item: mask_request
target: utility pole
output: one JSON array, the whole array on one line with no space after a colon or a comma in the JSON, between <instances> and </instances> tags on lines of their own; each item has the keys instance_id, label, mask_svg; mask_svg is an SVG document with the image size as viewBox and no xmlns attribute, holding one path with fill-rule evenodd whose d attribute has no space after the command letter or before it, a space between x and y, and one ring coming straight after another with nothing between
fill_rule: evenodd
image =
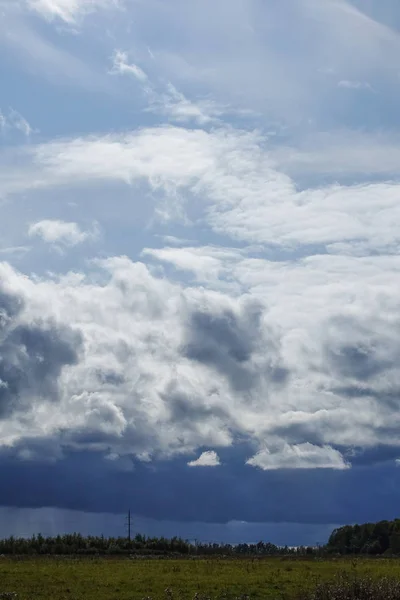
<instances>
[{"instance_id":1,"label":"utility pole","mask_svg":"<svg viewBox=\"0 0 400 600\"><path fill-rule=\"evenodd\" d=\"M131 525L132 521L131 512L129 508L127 518L128 538L128 540L131 541Z\"/></svg>"}]
</instances>

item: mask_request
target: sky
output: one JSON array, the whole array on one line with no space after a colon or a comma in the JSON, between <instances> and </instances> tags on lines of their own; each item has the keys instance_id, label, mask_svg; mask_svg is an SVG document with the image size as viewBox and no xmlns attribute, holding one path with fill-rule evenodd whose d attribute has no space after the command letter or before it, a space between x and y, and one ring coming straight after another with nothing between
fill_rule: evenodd
<instances>
[{"instance_id":1,"label":"sky","mask_svg":"<svg viewBox=\"0 0 400 600\"><path fill-rule=\"evenodd\" d=\"M9 0L0 0L0 523L0 535L78 531L124 535L124 516L131 508L135 530L150 534L233 542L266 540L293 545L323 543L336 525L399 517L400 466L400 226L400 5L396 0Z\"/></svg>"}]
</instances>

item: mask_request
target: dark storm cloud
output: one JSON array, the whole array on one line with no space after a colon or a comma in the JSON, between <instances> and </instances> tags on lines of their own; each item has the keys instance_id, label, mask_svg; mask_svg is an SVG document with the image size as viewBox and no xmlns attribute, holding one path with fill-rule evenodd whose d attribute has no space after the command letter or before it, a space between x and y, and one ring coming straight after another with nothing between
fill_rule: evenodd
<instances>
[{"instance_id":1,"label":"dark storm cloud","mask_svg":"<svg viewBox=\"0 0 400 600\"><path fill-rule=\"evenodd\" d=\"M381 408L381 411L388 411L390 413L399 409L400 403L400 385L392 385L386 380L386 384L389 389L384 390L362 385L351 385L353 384L332 387L331 391L336 394L350 399L357 398L368 398L373 399L378 402ZM395 367L394 363L391 367Z\"/></svg>"},{"instance_id":2,"label":"dark storm cloud","mask_svg":"<svg viewBox=\"0 0 400 600\"><path fill-rule=\"evenodd\" d=\"M116 373L112 371L105 371L97 370L96 374L100 382L107 385L116 386L116 387L122 385L125 381L123 375Z\"/></svg>"},{"instance_id":3,"label":"dark storm cloud","mask_svg":"<svg viewBox=\"0 0 400 600\"><path fill-rule=\"evenodd\" d=\"M308 442L316 446L322 446L324 443L324 435L326 431L330 431L329 426L329 422L324 423L320 421L317 426L312 422L306 422L292 423L285 425L273 427L273 434L283 439L290 444L299 444Z\"/></svg>"},{"instance_id":4,"label":"dark storm cloud","mask_svg":"<svg viewBox=\"0 0 400 600\"><path fill-rule=\"evenodd\" d=\"M326 351L329 365L333 372L337 372L342 377L349 377L364 381L371 379L392 365L391 361L379 359L376 352L370 347L354 345L350 344L342 346L337 352L327 347Z\"/></svg>"},{"instance_id":5,"label":"dark storm cloud","mask_svg":"<svg viewBox=\"0 0 400 600\"><path fill-rule=\"evenodd\" d=\"M185 427L189 426L196 427L196 424L200 424L212 418L228 419L228 412L221 406L207 406L198 402L195 402L193 396L182 390L176 384L172 383L167 388L166 392L160 395L168 406L170 413L170 421L185 424Z\"/></svg>"},{"instance_id":6,"label":"dark storm cloud","mask_svg":"<svg viewBox=\"0 0 400 600\"><path fill-rule=\"evenodd\" d=\"M266 540L279 545L307 545L325 542L330 534L338 525L330 524L262 523L231 522L224 524L193 522L159 521L133 515L133 533L139 532L147 536L163 536L169 538L177 535L185 539L203 541L207 542L212 541L232 543ZM18 536L29 536L40 533L46 536L54 536L61 533L73 533L78 531L85 535L126 536L126 514L92 513L53 508L42 508L36 509L5 507L0 507L0 537Z\"/></svg>"},{"instance_id":7,"label":"dark storm cloud","mask_svg":"<svg viewBox=\"0 0 400 600\"><path fill-rule=\"evenodd\" d=\"M22 410L34 401L35 397L39 397L54 400L58 398L58 380L63 366L75 364L78 359L78 352L81 341L80 336L67 327L59 327L49 322L45 323L19 324L17 320L24 306L20 299L0 292L0 418L5 418L15 411Z\"/></svg>"},{"instance_id":8,"label":"dark storm cloud","mask_svg":"<svg viewBox=\"0 0 400 600\"><path fill-rule=\"evenodd\" d=\"M252 333L259 328L260 313L256 312L247 322L248 327L244 327L245 323L232 311L226 310L219 314L197 311L193 312L190 319L190 332L194 338L186 346L187 355L191 358L209 364L216 358L222 355L238 363L242 363L250 359L256 341Z\"/></svg>"},{"instance_id":9,"label":"dark storm cloud","mask_svg":"<svg viewBox=\"0 0 400 600\"><path fill-rule=\"evenodd\" d=\"M183 354L188 358L208 366L214 368L227 378L234 390L243 391L250 389L258 383L260 377L264 376L268 378L270 382L279 385L284 384L288 376L288 370L282 365L276 364L279 360L279 345L272 335L263 348L265 355L265 373L260 370L255 370L252 364L253 355L259 349L263 339L263 326L261 322L263 309L260 305L254 304L239 314L227 309L216 312L195 310L190 316L187 331L187 339L183 349Z\"/></svg>"},{"instance_id":10,"label":"dark storm cloud","mask_svg":"<svg viewBox=\"0 0 400 600\"><path fill-rule=\"evenodd\" d=\"M15 317L20 313L22 309L24 304L22 300L16 296L6 293L0 289L0 334L4 329L10 320Z\"/></svg>"},{"instance_id":11,"label":"dark storm cloud","mask_svg":"<svg viewBox=\"0 0 400 600\"><path fill-rule=\"evenodd\" d=\"M397 365L400 359L400 344L399 337L400 331L396 322L388 328L384 320L364 322L363 320L343 316L334 318L328 323L329 334L323 347L326 370L333 376L339 377L338 386L346 386L346 379L358 380L359 385L352 384L348 395L362 395L364 389L374 389L374 378ZM356 390L360 390L360 394L356 394Z\"/></svg>"},{"instance_id":12,"label":"dark storm cloud","mask_svg":"<svg viewBox=\"0 0 400 600\"><path fill-rule=\"evenodd\" d=\"M400 470L393 462L373 465L375 457L370 456L368 466L359 465L348 471L320 470L288 470L266 472L243 465L245 459L252 451L243 447L239 451L224 450L220 452L222 466L215 468L190 469L186 464L187 458L153 464L136 463L131 471L116 468L114 461L104 461L103 454L92 452L69 452L63 459L53 463L15 460L15 450L1 452L0 464L1 504L5 506L34 507L48 506L96 512L123 513L129 508L139 516L161 520L223 522L238 520L254 522L340 523L370 521L397 516L400 502Z\"/></svg>"}]
</instances>

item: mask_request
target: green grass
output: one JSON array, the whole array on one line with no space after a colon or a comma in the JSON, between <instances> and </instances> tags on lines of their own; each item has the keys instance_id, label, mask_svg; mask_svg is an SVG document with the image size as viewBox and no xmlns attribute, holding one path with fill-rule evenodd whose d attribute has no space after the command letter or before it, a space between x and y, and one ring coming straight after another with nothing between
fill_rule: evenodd
<instances>
[{"instance_id":1,"label":"green grass","mask_svg":"<svg viewBox=\"0 0 400 600\"><path fill-rule=\"evenodd\" d=\"M0 558L0 593L16 591L19 600L141 600L149 596L155 600L172 598L178 600L192 599L196 593L214 598L236 597L245 595L256 600L263 598L280 599L295 598L302 590L313 589L317 582L330 581L339 571L375 577L387 576L400 578L400 561L388 559L368 560L298 560L275 558L254 560L246 559L151 560L141 559L70 559L44 558L19 560L6 558Z\"/></svg>"}]
</instances>

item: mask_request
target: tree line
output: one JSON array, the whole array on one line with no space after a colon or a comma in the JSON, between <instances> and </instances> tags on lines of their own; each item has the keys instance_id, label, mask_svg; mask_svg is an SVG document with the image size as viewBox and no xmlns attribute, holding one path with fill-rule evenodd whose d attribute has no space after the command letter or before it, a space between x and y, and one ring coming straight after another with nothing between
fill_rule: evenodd
<instances>
[{"instance_id":1,"label":"tree line","mask_svg":"<svg viewBox=\"0 0 400 600\"><path fill-rule=\"evenodd\" d=\"M303 555L312 554L316 549L303 546L295 548L281 547L260 541L256 544L243 543L238 545L211 543L192 543L176 536L170 539L162 537L147 537L138 533L132 540L124 537L84 536L78 533L47 537L40 534L27 538L10 537L0 541L0 555L126 555L155 556L202 555L245 556L249 555L256 556L265 555L269 556L280 555Z\"/></svg>"},{"instance_id":2,"label":"tree line","mask_svg":"<svg viewBox=\"0 0 400 600\"><path fill-rule=\"evenodd\" d=\"M124 537L84 536L77 533L45 537L40 534L26 538L10 537L0 541L0 555L112 555L167 556L213 555L228 556L314 556L345 555L400 556L400 518L390 521L385 520L375 523L348 525L335 529L331 534L327 544L317 547L303 546L295 547L281 546L261 541L255 544L193 543L178 537L168 539L164 537L148 537L138 533L131 539Z\"/></svg>"},{"instance_id":3,"label":"tree line","mask_svg":"<svg viewBox=\"0 0 400 600\"><path fill-rule=\"evenodd\" d=\"M355 555L359 554L366 555L400 555L400 519L396 519L391 521L385 520L379 522L350 525L344 526L334 530L330 536L326 549L330 552L334 552L344 555Z\"/></svg>"}]
</instances>

